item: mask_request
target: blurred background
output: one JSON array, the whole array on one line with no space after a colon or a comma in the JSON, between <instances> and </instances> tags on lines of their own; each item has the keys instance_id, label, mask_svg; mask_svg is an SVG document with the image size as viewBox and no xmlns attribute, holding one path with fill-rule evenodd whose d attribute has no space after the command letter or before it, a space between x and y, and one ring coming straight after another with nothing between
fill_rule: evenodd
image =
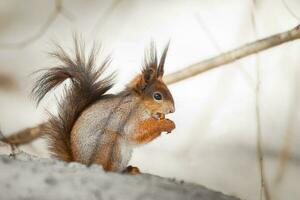
<instances>
[{"instance_id":1,"label":"blurred background","mask_svg":"<svg viewBox=\"0 0 300 200\"><path fill-rule=\"evenodd\" d=\"M113 59L109 72L118 71L117 84L112 91L119 91L140 70L144 51L152 39L156 41L159 50L171 39L171 43L166 63L166 74L260 38L291 29L300 23L300 2L296 0L256 0L254 5L252 0L162 0L116 0L112 1L96 0L40 0L0 0L0 126L5 136L22 128L30 127L47 120L45 109L55 111L55 97L51 94L37 109L29 94L35 77L32 73L39 69L53 66L56 62L47 53L54 49L53 41L68 49L72 48L72 33L79 33L89 46L95 41L101 43L103 48L99 60L110 53ZM300 199L300 167L299 100L298 96L299 90L300 41L294 41L263 52L256 56L251 56L192 78L170 85L176 104L176 111L171 117L177 125L176 130L168 135L164 134L153 142L135 150L131 161L132 165L137 166L144 172L200 184L210 188L248 200L260 199L260 174L257 156L257 121L256 109L258 104L259 111L265 169L265 177L272 199L283 199L296 200ZM44 140L37 140L33 144L21 147L25 151L44 157L49 157ZM255 91L259 79L260 85L259 93Z\"/></svg>"}]
</instances>

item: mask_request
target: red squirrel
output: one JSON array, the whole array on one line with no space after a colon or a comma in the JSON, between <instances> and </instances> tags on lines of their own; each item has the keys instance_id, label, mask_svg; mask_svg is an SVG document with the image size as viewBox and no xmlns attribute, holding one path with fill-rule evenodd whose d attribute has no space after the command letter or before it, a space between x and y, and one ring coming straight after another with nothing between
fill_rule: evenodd
<instances>
[{"instance_id":1,"label":"red squirrel","mask_svg":"<svg viewBox=\"0 0 300 200\"><path fill-rule=\"evenodd\" d=\"M133 148L139 145L148 143L157 137L163 132L171 132L175 127L175 123L164 116L175 111L174 100L167 86L163 81L164 67L169 45L165 47L159 60L153 43L151 43L150 49L145 52L145 57L141 73L134 78L122 91L116 94L107 94L113 85L114 75L103 77L103 73L110 63L110 59L105 60L100 67L96 67L95 60L96 52L95 47L88 57L85 56L84 49L75 38L75 44L74 57L70 56L62 47L58 47L57 51L50 54L60 61L60 65L49 69L37 80L32 92L38 104L45 96L49 92L69 79L70 81L69 85L65 85L62 97L58 102L58 115L50 114L48 122L42 125L43 134L48 135L50 150L54 157L67 162L77 161L86 165L97 164L101 165L105 171L126 172L134 171L139 172L138 168L127 166L131 156Z\"/></svg>"}]
</instances>

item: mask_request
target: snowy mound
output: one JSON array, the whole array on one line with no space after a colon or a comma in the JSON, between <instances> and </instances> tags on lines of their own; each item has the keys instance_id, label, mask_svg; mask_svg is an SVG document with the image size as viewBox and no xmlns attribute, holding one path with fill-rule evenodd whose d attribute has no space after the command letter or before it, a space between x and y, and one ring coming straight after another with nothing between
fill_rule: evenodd
<instances>
[{"instance_id":1,"label":"snowy mound","mask_svg":"<svg viewBox=\"0 0 300 200\"><path fill-rule=\"evenodd\" d=\"M20 153L14 158L4 155L0 155L0 199L12 200L13 199L29 199L33 200L48 199L74 199L91 200L95 199L103 200L108 199L133 200L137 199L141 200L145 199L176 200L190 199L211 200L238 200L237 198L224 195L224 194L210 190L202 186L177 181L147 174L133 175L126 175L114 173L107 173L103 171L101 167L94 165L89 167L76 163L66 163L51 159L39 159L24 153Z\"/></svg>"}]
</instances>

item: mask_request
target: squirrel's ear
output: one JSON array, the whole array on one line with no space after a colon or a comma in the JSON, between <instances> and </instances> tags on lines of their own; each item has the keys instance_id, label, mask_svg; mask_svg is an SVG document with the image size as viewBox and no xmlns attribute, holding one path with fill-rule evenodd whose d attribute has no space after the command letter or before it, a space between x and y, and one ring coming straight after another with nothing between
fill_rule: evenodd
<instances>
[{"instance_id":1,"label":"squirrel's ear","mask_svg":"<svg viewBox=\"0 0 300 200\"><path fill-rule=\"evenodd\" d=\"M164 67L165 61L167 54L170 42L171 41L169 41L164 49L164 50L161 57L157 70L157 78L161 79L163 77L164 71Z\"/></svg>"},{"instance_id":2,"label":"squirrel's ear","mask_svg":"<svg viewBox=\"0 0 300 200\"><path fill-rule=\"evenodd\" d=\"M152 41L150 45L150 48L145 53L144 61L143 66L142 73L132 80L128 86L138 93L142 93L146 88L158 79L161 79L164 73L164 65L167 53L168 52L169 42L168 43L165 48L162 54L159 64L158 63L157 58L157 54L154 42Z\"/></svg>"},{"instance_id":3,"label":"squirrel's ear","mask_svg":"<svg viewBox=\"0 0 300 200\"><path fill-rule=\"evenodd\" d=\"M140 91L142 91L149 85L155 81L157 77L157 55L155 45L153 41L150 43L150 47L149 50L146 50L144 60L142 72L140 78L140 80L138 84L140 89Z\"/></svg>"},{"instance_id":4,"label":"squirrel's ear","mask_svg":"<svg viewBox=\"0 0 300 200\"><path fill-rule=\"evenodd\" d=\"M136 92L140 94L144 93L143 92L147 87L147 86L151 84L154 79L156 78L155 73L155 72L149 69L150 70L145 71L145 69L141 74L137 76L130 82L128 86Z\"/></svg>"}]
</instances>

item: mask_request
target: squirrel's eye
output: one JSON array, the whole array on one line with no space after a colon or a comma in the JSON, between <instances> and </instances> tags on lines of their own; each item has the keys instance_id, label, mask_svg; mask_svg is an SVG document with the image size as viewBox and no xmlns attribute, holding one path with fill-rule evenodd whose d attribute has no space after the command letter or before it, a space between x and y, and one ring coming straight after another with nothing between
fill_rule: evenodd
<instances>
[{"instance_id":1,"label":"squirrel's eye","mask_svg":"<svg viewBox=\"0 0 300 200\"><path fill-rule=\"evenodd\" d=\"M158 92L156 92L153 94L153 98L158 101L162 100L162 94Z\"/></svg>"}]
</instances>

